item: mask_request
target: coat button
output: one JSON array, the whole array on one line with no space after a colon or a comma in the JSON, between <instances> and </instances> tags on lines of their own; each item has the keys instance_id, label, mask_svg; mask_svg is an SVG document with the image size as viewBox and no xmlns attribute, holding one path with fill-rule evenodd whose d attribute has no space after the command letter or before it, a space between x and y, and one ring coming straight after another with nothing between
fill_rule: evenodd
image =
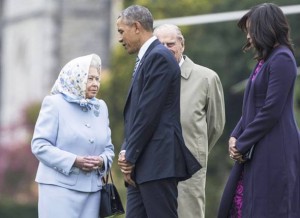
<instances>
[{"instance_id":1,"label":"coat button","mask_svg":"<svg viewBox=\"0 0 300 218\"><path fill-rule=\"evenodd\" d=\"M87 123L87 124L84 125L88 128L91 128L91 125Z\"/></svg>"},{"instance_id":2,"label":"coat button","mask_svg":"<svg viewBox=\"0 0 300 218\"><path fill-rule=\"evenodd\" d=\"M94 143L94 139L89 139L90 144L91 143Z\"/></svg>"}]
</instances>

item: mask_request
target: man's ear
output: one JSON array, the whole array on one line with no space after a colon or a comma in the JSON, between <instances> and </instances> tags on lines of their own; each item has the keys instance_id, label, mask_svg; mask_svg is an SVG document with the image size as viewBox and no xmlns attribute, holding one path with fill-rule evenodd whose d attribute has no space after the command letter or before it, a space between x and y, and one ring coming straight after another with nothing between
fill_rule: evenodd
<instances>
[{"instance_id":1,"label":"man's ear","mask_svg":"<svg viewBox=\"0 0 300 218\"><path fill-rule=\"evenodd\" d=\"M133 24L136 29L136 33L140 32L142 28L141 24L139 23L141 22L135 21Z\"/></svg>"}]
</instances>

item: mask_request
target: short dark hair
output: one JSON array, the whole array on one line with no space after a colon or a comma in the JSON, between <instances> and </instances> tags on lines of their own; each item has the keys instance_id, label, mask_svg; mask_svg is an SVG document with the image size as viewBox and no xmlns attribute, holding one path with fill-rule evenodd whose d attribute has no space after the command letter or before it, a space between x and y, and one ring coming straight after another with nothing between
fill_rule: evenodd
<instances>
[{"instance_id":1,"label":"short dark hair","mask_svg":"<svg viewBox=\"0 0 300 218\"><path fill-rule=\"evenodd\" d=\"M146 31L153 32L153 17L150 11L145 7L138 5L132 5L125 9L121 12L118 18L124 19L124 22L128 25L132 25L135 21L139 22Z\"/></svg>"},{"instance_id":2,"label":"short dark hair","mask_svg":"<svg viewBox=\"0 0 300 218\"><path fill-rule=\"evenodd\" d=\"M255 6L250 9L238 22L238 27L245 32L249 33L251 37L253 45L256 51L255 59L260 60L265 60L270 54L272 50L276 44L285 45L293 52L293 48L292 43L290 37L290 28L287 20L281 9L276 5L272 3L264 3ZM250 42L247 41L243 48L244 51L249 49L251 46ZM247 25L248 21L251 28L247 29Z\"/></svg>"}]
</instances>

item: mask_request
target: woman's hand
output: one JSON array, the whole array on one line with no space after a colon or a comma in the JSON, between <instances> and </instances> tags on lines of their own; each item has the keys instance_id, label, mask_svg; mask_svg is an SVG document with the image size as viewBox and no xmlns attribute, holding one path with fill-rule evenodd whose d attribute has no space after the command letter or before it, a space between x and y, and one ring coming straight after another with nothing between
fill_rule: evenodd
<instances>
[{"instance_id":1,"label":"woman's hand","mask_svg":"<svg viewBox=\"0 0 300 218\"><path fill-rule=\"evenodd\" d=\"M84 171L89 172L96 169L104 167L103 166L103 162L104 162L102 157L100 156L77 156L75 162L74 161L74 166Z\"/></svg>"},{"instance_id":2,"label":"woman's hand","mask_svg":"<svg viewBox=\"0 0 300 218\"><path fill-rule=\"evenodd\" d=\"M234 161L238 161L239 163L243 163L244 161L241 153L236 149L236 145L237 139L234 137L230 137L229 141L229 145L228 149L230 158L234 160Z\"/></svg>"}]
</instances>

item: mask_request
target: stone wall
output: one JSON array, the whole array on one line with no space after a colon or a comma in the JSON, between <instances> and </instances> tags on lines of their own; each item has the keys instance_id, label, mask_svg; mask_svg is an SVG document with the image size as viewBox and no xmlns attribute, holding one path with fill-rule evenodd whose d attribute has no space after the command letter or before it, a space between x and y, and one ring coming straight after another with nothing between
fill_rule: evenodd
<instances>
[{"instance_id":1,"label":"stone wall","mask_svg":"<svg viewBox=\"0 0 300 218\"><path fill-rule=\"evenodd\" d=\"M117 0L72 0L2 0L2 8L0 26L1 37L0 50L0 84L0 144L12 138L23 138L24 110L33 104L42 100L44 96L48 94L60 70L66 62L76 57L92 53L96 53L100 55L105 70L109 65L112 34L115 27L115 21L113 15L114 4L121 2Z\"/></svg>"}]
</instances>

